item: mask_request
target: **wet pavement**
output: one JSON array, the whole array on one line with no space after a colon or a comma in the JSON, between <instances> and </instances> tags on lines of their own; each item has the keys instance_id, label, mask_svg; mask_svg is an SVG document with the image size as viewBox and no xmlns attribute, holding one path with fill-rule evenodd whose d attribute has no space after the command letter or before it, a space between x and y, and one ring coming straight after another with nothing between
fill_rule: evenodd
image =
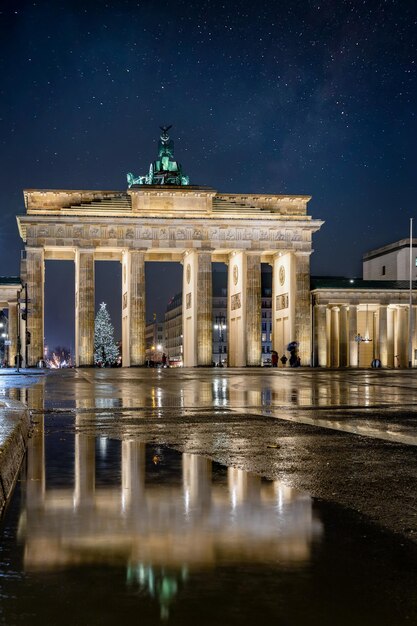
<instances>
[{"instance_id":1,"label":"wet pavement","mask_svg":"<svg viewBox=\"0 0 417 626\"><path fill-rule=\"evenodd\" d=\"M146 616L145 622L250 624L259 616L284 624L417 624L417 430L417 378L413 371L217 370L92 369L59 371L17 387L1 376L0 397L28 402L35 427L21 481L4 520L0 583L4 624L39 623L48 618L45 602L51 602L50 618L55 608L49 590L65 589L62 600L70 610L59 623L114 624L118 606L122 617L132 618L134 609ZM74 593L88 601L86 590L77 590L78 580L97 580L84 621L73 618ZM102 601L107 613L95 621L93 614Z\"/></svg>"},{"instance_id":2,"label":"wet pavement","mask_svg":"<svg viewBox=\"0 0 417 626\"><path fill-rule=\"evenodd\" d=\"M10 626L16 624L109 625L132 621L151 624L250 625L261 619L274 624L388 626L414 623L417 612L417 546L404 546L388 533L378 531L357 515L288 487L279 480L269 481L238 468L222 466L198 455L177 452L164 446L148 444L137 438L112 439L102 435L93 436L76 425L74 415L53 413L37 421L19 484L1 528L0 561L0 623Z\"/></svg>"}]
</instances>

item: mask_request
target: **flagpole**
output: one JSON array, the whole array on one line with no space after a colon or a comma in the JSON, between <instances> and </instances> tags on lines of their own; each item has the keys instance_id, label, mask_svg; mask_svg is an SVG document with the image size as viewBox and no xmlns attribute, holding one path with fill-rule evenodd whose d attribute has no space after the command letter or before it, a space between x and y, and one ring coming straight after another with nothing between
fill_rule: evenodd
<instances>
[{"instance_id":1,"label":"flagpole","mask_svg":"<svg viewBox=\"0 0 417 626\"><path fill-rule=\"evenodd\" d=\"M412 349L413 345L412 338L412 322L413 312L412 305L413 269L413 247L412 243L413 229L413 218L410 218L410 235L409 258L409 312L408 321L409 349L408 351L409 355L408 364L409 368L412 368Z\"/></svg>"}]
</instances>

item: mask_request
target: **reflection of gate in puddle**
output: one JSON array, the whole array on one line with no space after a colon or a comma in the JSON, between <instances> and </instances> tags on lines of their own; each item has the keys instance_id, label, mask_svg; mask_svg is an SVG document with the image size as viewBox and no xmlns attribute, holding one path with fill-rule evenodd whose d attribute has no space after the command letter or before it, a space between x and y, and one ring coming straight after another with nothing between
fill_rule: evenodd
<instances>
[{"instance_id":1,"label":"reflection of gate in puddle","mask_svg":"<svg viewBox=\"0 0 417 626\"><path fill-rule=\"evenodd\" d=\"M309 560L312 539L320 534L321 524L314 519L311 498L276 481L267 481L237 468L227 468L222 476L218 470L213 480L211 460L192 454L182 454L181 479L173 482L147 482L146 445L141 441L126 439L121 442L121 486L96 486L96 440L94 436L75 432L74 484L69 488L47 488L45 477L45 456L43 422L42 418L28 448L27 484L25 508L21 513L20 536L25 542L25 570L48 570L82 564L126 564L128 580L144 586L161 600L160 592L179 588L185 581L189 571L241 563L254 564L271 563L300 564ZM158 579L158 572L171 572L165 582Z\"/></svg>"}]
</instances>

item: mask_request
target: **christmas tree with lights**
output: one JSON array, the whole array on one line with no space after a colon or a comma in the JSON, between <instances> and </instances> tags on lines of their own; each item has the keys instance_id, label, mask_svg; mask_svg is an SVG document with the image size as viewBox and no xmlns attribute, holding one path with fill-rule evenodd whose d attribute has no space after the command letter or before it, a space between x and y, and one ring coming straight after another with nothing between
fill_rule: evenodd
<instances>
[{"instance_id":1,"label":"christmas tree with lights","mask_svg":"<svg viewBox=\"0 0 417 626\"><path fill-rule=\"evenodd\" d=\"M96 365L103 366L116 364L119 356L119 350L114 339L114 328L112 324L109 312L107 310L106 305L104 302L100 304L100 308L95 319L94 346L94 361Z\"/></svg>"}]
</instances>

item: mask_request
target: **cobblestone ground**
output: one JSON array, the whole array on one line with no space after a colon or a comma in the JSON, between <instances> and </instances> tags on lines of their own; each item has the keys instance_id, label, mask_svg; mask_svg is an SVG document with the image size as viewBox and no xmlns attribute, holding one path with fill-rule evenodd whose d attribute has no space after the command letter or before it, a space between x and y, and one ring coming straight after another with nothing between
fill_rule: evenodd
<instances>
[{"instance_id":1,"label":"cobblestone ground","mask_svg":"<svg viewBox=\"0 0 417 626\"><path fill-rule=\"evenodd\" d=\"M18 384L5 377L0 377L0 386L9 386L8 394L20 394L31 406L34 422L38 413L77 415L74 428L115 438L137 437L147 441L167 444L179 450L201 454L228 465L233 465L262 474L354 511L388 530L401 534L407 540L417 542L417 373L405 370L370 371L253 369L214 369L103 369L65 370L51 373L28 389L16 390Z\"/></svg>"}]
</instances>

